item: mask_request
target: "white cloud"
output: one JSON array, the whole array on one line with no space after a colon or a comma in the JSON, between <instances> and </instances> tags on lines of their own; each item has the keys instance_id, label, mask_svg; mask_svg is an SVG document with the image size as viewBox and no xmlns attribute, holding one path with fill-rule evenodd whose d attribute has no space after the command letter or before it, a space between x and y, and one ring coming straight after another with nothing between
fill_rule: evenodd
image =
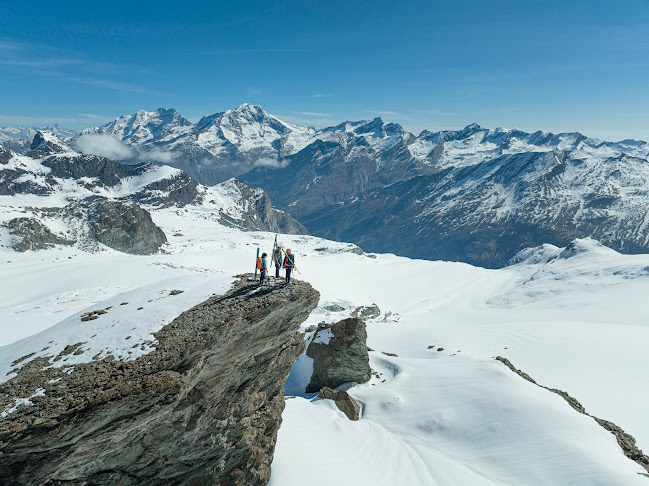
<instances>
[{"instance_id":1,"label":"white cloud","mask_svg":"<svg viewBox=\"0 0 649 486\"><path fill-rule=\"evenodd\" d=\"M164 164L168 164L174 162L178 158L178 154L174 153L170 151L166 151L155 149L154 150L141 154L138 157L139 160L144 161L149 161L158 162Z\"/></svg>"},{"instance_id":2,"label":"white cloud","mask_svg":"<svg viewBox=\"0 0 649 486\"><path fill-rule=\"evenodd\" d=\"M86 134L79 137L74 144L75 149L84 153L96 155L117 160L124 160L133 157L133 151L114 136L109 134Z\"/></svg>"},{"instance_id":3,"label":"white cloud","mask_svg":"<svg viewBox=\"0 0 649 486\"><path fill-rule=\"evenodd\" d=\"M282 160L282 161L267 157L263 157L256 160L253 165L257 167L283 168L288 166L288 160Z\"/></svg>"}]
</instances>

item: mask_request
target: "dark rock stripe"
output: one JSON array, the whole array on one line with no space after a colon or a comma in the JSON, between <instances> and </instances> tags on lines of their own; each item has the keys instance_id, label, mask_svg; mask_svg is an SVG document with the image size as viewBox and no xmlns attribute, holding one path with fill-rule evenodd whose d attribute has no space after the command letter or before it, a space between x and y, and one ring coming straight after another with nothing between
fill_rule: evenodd
<instances>
[{"instance_id":1,"label":"dark rock stripe","mask_svg":"<svg viewBox=\"0 0 649 486\"><path fill-rule=\"evenodd\" d=\"M567 392L560 390L551 388L541 385L524 372L518 369L506 358L499 356L494 359L503 363L511 370L528 381L540 387L559 395L574 409L578 412L592 418L601 426L610 432L615 436L618 443L626 456L644 468L649 472L649 457L642 452L635 444L635 439L614 423L594 416L586 412L585 408L581 405L579 401L572 397Z\"/></svg>"}]
</instances>

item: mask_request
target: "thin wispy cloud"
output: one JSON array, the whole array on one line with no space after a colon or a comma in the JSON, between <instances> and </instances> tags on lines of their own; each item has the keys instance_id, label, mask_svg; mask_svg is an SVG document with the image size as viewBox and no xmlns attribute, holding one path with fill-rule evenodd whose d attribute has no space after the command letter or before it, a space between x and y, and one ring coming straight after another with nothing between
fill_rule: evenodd
<instances>
[{"instance_id":1,"label":"thin wispy cloud","mask_svg":"<svg viewBox=\"0 0 649 486\"><path fill-rule=\"evenodd\" d=\"M263 91L255 88L248 88L246 92L247 97L254 97L258 95L262 94Z\"/></svg>"},{"instance_id":2,"label":"thin wispy cloud","mask_svg":"<svg viewBox=\"0 0 649 486\"><path fill-rule=\"evenodd\" d=\"M13 42L4 41L0 41L0 51L14 51L20 48L21 44Z\"/></svg>"},{"instance_id":3,"label":"thin wispy cloud","mask_svg":"<svg viewBox=\"0 0 649 486\"><path fill-rule=\"evenodd\" d=\"M146 88L116 79L111 79L105 75L131 74L134 69L141 73L141 69L130 66L85 59L63 55L57 48L51 48L42 49L32 44L0 41L0 74L4 69L16 76L50 78L112 90L155 96L163 95L166 93L150 88Z\"/></svg>"},{"instance_id":4,"label":"thin wispy cloud","mask_svg":"<svg viewBox=\"0 0 649 486\"><path fill-rule=\"evenodd\" d=\"M102 115L96 114L80 113L73 117L66 117L28 116L0 114L0 126L21 126L25 127L40 126L47 126L57 124L70 128L86 128L91 125L101 125L115 118L114 116Z\"/></svg>"},{"instance_id":5,"label":"thin wispy cloud","mask_svg":"<svg viewBox=\"0 0 649 486\"><path fill-rule=\"evenodd\" d=\"M303 48L254 48L252 49L237 49L227 50L209 51L199 53L201 54L239 54L262 53L296 53L311 52L315 49Z\"/></svg>"},{"instance_id":6,"label":"thin wispy cloud","mask_svg":"<svg viewBox=\"0 0 649 486\"><path fill-rule=\"evenodd\" d=\"M431 110L425 110L419 112L426 115L443 116L456 116L459 114L455 112L450 112Z\"/></svg>"},{"instance_id":7,"label":"thin wispy cloud","mask_svg":"<svg viewBox=\"0 0 649 486\"><path fill-rule=\"evenodd\" d=\"M365 110L366 112L377 115L382 116L391 116L403 118L407 119L410 118L408 115L401 113L388 110Z\"/></svg>"},{"instance_id":8,"label":"thin wispy cloud","mask_svg":"<svg viewBox=\"0 0 649 486\"><path fill-rule=\"evenodd\" d=\"M89 85L119 91L143 94L154 96L162 96L168 94L160 91L145 88L127 83L105 79L86 77L69 76L62 78L76 83Z\"/></svg>"},{"instance_id":9,"label":"thin wispy cloud","mask_svg":"<svg viewBox=\"0 0 649 486\"><path fill-rule=\"evenodd\" d=\"M311 98L321 98L329 96L329 95L321 93L316 93L311 95Z\"/></svg>"},{"instance_id":10,"label":"thin wispy cloud","mask_svg":"<svg viewBox=\"0 0 649 486\"><path fill-rule=\"evenodd\" d=\"M313 112L300 112L294 111L290 113L307 116L314 117L321 117L319 118L328 117L332 115L327 113Z\"/></svg>"}]
</instances>

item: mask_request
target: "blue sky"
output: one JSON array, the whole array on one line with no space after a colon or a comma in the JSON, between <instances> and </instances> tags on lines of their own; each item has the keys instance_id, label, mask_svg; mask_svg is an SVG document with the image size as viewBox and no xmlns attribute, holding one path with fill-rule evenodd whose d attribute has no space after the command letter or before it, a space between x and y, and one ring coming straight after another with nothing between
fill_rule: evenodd
<instances>
[{"instance_id":1,"label":"blue sky","mask_svg":"<svg viewBox=\"0 0 649 486\"><path fill-rule=\"evenodd\" d=\"M138 109L175 108L190 119L237 107L244 102L256 103L285 120L319 127L350 119L381 118L400 123L412 131L458 128L474 122L487 127L517 127L525 130L576 131L608 140L649 137L649 1L417 1L361 1L165 2L76 2L0 0L0 126L56 123L76 129L99 124Z\"/></svg>"}]
</instances>

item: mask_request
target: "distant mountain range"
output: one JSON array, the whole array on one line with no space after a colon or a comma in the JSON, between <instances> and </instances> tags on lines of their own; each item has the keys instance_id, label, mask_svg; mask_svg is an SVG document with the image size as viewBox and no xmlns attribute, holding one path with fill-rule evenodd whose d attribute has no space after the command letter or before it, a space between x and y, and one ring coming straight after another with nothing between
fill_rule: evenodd
<instances>
[{"instance_id":1,"label":"distant mountain range","mask_svg":"<svg viewBox=\"0 0 649 486\"><path fill-rule=\"evenodd\" d=\"M109 156L128 163L147 161L169 165L182 170L201 183L211 185L234 177L251 186L264 187L275 205L303 223L315 235L355 242L368 251L386 251L417 258L458 260L490 267L502 266L520 249L547 243L563 246L576 237L592 237L621 252L649 252L649 143L637 141L606 142L575 133L528 133L514 129L485 129L473 123L463 129L413 134L396 124L377 119L345 123L319 130L287 124L257 106L245 104L239 108L205 117L194 125L174 110L138 111L100 127L85 130L68 140L77 150Z\"/></svg>"}]
</instances>

